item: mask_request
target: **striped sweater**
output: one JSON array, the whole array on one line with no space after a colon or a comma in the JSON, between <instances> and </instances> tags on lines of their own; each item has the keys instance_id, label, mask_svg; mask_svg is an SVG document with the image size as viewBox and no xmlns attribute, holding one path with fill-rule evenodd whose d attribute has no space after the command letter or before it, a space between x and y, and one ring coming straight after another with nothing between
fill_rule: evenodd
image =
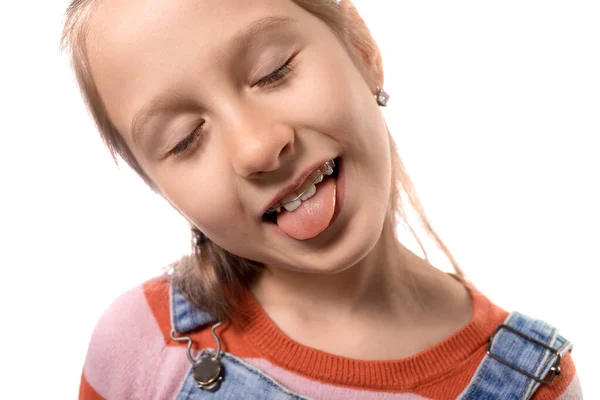
<instances>
[{"instance_id":1,"label":"striped sweater","mask_svg":"<svg viewBox=\"0 0 600 400\"><path fill-rule=\"evenodd\" d=\"M245 293L240 301L244 318L234 315L229 323L219 330L224 350L242 359L272 377L282 385L299 394L316 399L455 399L465 389L485 354L488 339L498 325L502 324L509 314L493 304L473 287L469 286L473 302L473 319L460 330L442 342L412 357L391 361L368 361L354 360L330 354L304 346L288 338L265 313L249 291ZM110 399L176 399L190 368L185 345L170 339L171 324L170 285L164 278L157 278L125 293L113 303L101 318L93 333L82 374L79 398L83 400ZM583 398L571 356L567 355L561 364L562 372L551 384L540 388L533 397L538 400L569 400ZM214 347L214 341L210 334L210 326L203 326L190 335L198 347Z\"/></svg>"}]
</instances>

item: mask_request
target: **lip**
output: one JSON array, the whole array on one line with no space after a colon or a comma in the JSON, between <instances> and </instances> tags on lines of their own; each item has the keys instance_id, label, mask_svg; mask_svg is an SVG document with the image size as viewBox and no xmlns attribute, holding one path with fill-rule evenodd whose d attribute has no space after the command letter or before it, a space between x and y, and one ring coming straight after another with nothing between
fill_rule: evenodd
<instances>
[{"instance_id":1,"label":"lip","mask_svg":"<svg viewBox=\"0 0 600 400\"><path fill-rule=\"evenodd\" d=\"M340 231L343 227L343 225L334 225L344 210L347 192L347 178L344 164L342 159L336 157L336 176L337 186L335 206L335 211L327 229L314 238L309 240L318 240L322 243L330 243L337 238ZM288 239L290 238L286 233L281 230L277 224L268 224L265 226L276 234Z\"/></svg>"},{"instance_id":2,"label":"lip","mask_svg":"<svg viewBox=\"0 0 600 400\"><path fill-rule=\"evenodd\" d=\"M332 158L327 158L313 164L309 167L305 169L303 173L298 176L293 182L293 183L287 186L278 192L277 193L263 210L263 215L275 205L282 199L289 194L300 188L311 173L316 169L327 162L335 159L337 157L330 157Z\"/></svg>"}]
</instances>

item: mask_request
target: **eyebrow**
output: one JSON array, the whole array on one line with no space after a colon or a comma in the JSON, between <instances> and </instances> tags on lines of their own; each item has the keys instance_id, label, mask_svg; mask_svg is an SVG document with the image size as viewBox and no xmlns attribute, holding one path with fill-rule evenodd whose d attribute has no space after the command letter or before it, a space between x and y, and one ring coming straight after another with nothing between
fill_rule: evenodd
<instances>
[{"instance_id":1,"label":"eyebrow","mask_svg":"<svg viewBox=\"0 0 600 400\"><path fill-rule=\"evenodd\" d=\"M246 27L241 29L235 33L226 46L228 54L238 54L249 47L249 44L259 36L269 32L295 23L296 21L288 17L276 16L269 16L257 20L251 23ZM178 103L182 100L178 95L168 94L170 95L159 95L149 102L138 111L132 120L131 128L133 143L139 147L145 132L145 127L151 118L157 114L177 108ZM154 132L151 136L155 136L158 132Z\"/></svg>"}]
</instances>

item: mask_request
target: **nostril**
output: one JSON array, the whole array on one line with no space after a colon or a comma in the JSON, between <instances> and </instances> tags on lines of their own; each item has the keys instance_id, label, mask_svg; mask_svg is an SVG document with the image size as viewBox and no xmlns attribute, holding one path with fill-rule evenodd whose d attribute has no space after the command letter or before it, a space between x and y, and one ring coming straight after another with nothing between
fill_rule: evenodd
<instances>
[{"instance_id":1,"label":"nostril","mask_svg":"<svg viewBox=\"0 0 600 400\"><path fill-rule=\"evenodd\" d=\"M291 152L292 150L292 143L289 142L284 145L285 146L281 149L280 154L281 155L286 155L286 154Z\"/></svg>"},{"instance_id":2,"label":"nostril","mask_svg":"<svg viewBox=\"0 0 600 400\"><path fill-rule=\"evenodd\" d=\"M277 164L280 165L285 160L292 155L294 151L294 146L290 143L286 143L280 150L277 154Z\"/></svg>"}]
</instances>

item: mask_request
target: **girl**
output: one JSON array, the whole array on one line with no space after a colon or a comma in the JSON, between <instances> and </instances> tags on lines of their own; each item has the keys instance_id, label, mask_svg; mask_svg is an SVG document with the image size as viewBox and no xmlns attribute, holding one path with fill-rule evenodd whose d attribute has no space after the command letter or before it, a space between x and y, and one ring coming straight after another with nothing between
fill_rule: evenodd
<instances>
[{"instance_id":1,"label":"girl","mask_svg":"<svg viewBox=\"0 0 600 400\"><path fill-rule=\"evenodd\" d=\"M430 226L394 146L379 108L387 104L380 54L360 16L348 0L181 0L175 3L162 0L74 0L68 9L63 44L71 49L75 72L88 106L110 151L124 159L156 193L164 197L189 221L193 234L193 253L175 263L166 274L122 295L100 319L92 338L81 381L80 399L199 399L206 398L347 399L406 398L416 399L581 398L581 393L569 352L573 346L548 324L495 306L466 281L452 256ZM397 215L405 222L407 204L417 210L422 223L456 268L456 274L445 274L404 247L394 235Z\"/></svg>"}]
</instances>

